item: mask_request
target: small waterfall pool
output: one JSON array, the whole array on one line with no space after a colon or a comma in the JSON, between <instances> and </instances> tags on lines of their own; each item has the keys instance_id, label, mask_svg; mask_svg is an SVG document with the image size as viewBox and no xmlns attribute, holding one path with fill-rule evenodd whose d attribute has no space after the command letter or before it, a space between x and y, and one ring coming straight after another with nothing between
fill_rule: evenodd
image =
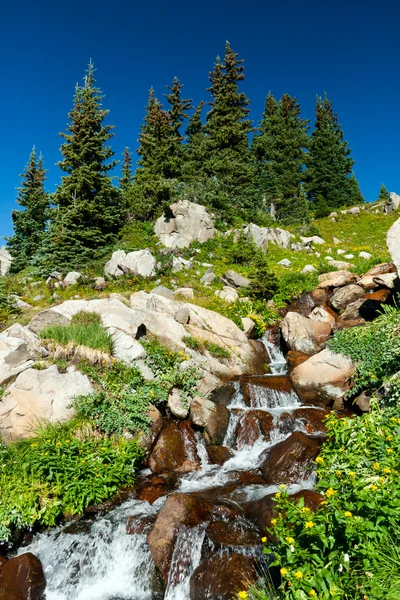
<instances>
[{"instance_id":1,"label":"small waterfall pool","mask_svg":"<svg viewBox=\"0 0 400 600\"><path fill-rule=\"evenodd\" d=\"M181 527L175 546L166 588L157 573L145 536L168 497L163 496L151 505L147 501L131 500L92 521L82 520L36 536L28 546L20 548L20 554L29 551L40 557L47 579L46 600L190 600L190 583L193 573L200 563L205 542L207 522L195 527ZM268 386L268 376L262 384L246 379L249 392L247 403L240 382L234 382L235 392L229 404L230 420L223 444L231 452L231 457L221 466L210 463L203 435L199 431L194 434L195 443L187 441L187 455L192 460L199 459L200 469L180 475L175 492L190 494L222 488L237 481L241 473L257 473L266 451L287 438L294 431L302 431L303 423L295 421L291 431L282 430L280 423L281 414L289 414L303 406L293 391L282 391ZM264 411L271 415L273 426L268 440L261 436L252 444L237 445L237 432L245 415L252 411ZM279 489L280 481L271 485L256 483L243 484L225 493L232 505L259 500ZM263 340L271 360L271 375L284 375L288 368L280 348L266 335ZM287 488L289 493L313 488L315 476L312 472ZM144 525L140 533L128 534L126 528L129 517L134 517ZM238 548L238 552L254 552L246 548ZM220 597L210 595L210 600Z\"/></svg>"}]
</instances>

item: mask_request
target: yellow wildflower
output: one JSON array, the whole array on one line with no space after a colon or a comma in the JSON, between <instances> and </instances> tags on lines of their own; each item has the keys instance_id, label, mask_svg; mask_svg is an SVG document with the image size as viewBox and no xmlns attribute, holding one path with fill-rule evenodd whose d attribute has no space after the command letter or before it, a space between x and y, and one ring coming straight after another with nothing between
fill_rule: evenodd
<instances>
[{"instance_id":1,"label":"yellow wildflower","mask_svg":"<svg viewBox=\"0 0 400 600\"><path fill-rule=\"evenodd\" d=\"M349 474L350 477L355 477L356 475L356 473L352 471L350 471Z\"/></svg>"},{"instance_id":2,"label":"yellow wildflower","mask_svg":"<svg viewBox=\"0 0 400 600\"><path fill-rule=\"evenodd\" d=\"M383 472L387 474L391 473L391 469L387 467L386 466L383 470Z\"/></svg>"},{"instance_id":3,"label":"yellow wildflower","mask_svg":"<svg viewBox=\"0 0 400 600\"><path fill-rule=\"evenodd\" d=\"M307 507L303 507L302 510L302 512L307 513L311 512L311 509Z\"/></svg>"},{"instance_id":4,"label":"yellow wildflower","mask_svg":"<svg viewBox=\"0 0 400 600\"><path fill-rule=\"evenodd\" d=\"M288 544L293 544L295 541L293 537L287 537L285 538Z\"/></svg>"},{"instance_id":5,"label":"yellow wildflower","mask_svg":"<svg viewBox=\"0 0 400 600\"><path fill-rule=\"evenodd\" d=\"M277 519L273 518L272 520L271 518L271 525L275 526L277 523Z\"/></svg>"},{"instance_id":6,"label":"yellow wildflower","mask_svg":"<svg viewBox=\"0 0 400 600\"><path fill-rule=\"evenodd\" d=\"M384 477L380 477L379 479L380 483L384 483L385 482L385 478Z\"/></svg>"},{"instance_id":7,"label":"yellow wildflower","mask_svg":"<svg viewBox=\"0 0 400 600\"><path fill-rule=\"evenodd\" d=\"M342 474L342 471L338 470L336 472L337 477L340 478Z\"/></svg>"},{"instance_id":8,"label":"yellow wildflower","mask_svg":"<svg viewBox=\"0 0 400 600\"><path fill-rule=\"evenodd\" d=\"M280 498L281 496L281 492L277 492L275 495L276 498Z\"/></svg>"},{"instance_id":9,"label":"yellow wildflower","mask_svg":"<svg viewBox=\"0 0 400 600\"><path fill-rule=\"evenodd\" d=\"M60 446L61 444L61 442L57 442L56 445L56 446Z\"/></svg>"},{"instance_id":10,"label":"yellow wildflower","mask_svg":"<svg viewBox=\"0 0 400 600\"><path fill-rule=\"evenodd\" d=\"M345 517L352 517L352 513L349 511L345 511L344 514Z\"/></svg>"},{"instance_id":11,"label":"yellow wildflower","mask_svg":"<svg viewBox=\"0 0 400 600\"><path fill-rule=\"evenodd\" d=\"M286 488L286 484L282 484L281 483L280 488L284 490Z\"/></svg>"},{"instance_id":12,"label":"yellow wildflower","mask_svg":"<svg viewBox=\"0 0 400 600\"><path fill-rule=\"evenodd\" d=\"M387 449L387 453L393 453L393 449L389 448Z\"/></svg>"},{"instance_id":13,"label":"yellow wildflower","mask_svg":"<svg viewBox=\"0 0 400 600\"><path fill-rule=\"evenodd\" d=\"M303 573L301 571L297 571L294 575L297 579L301 579L303 577Z\"/></svg>"},{"instance_id":14,"label":"yellow wildflower","mask_svg":"<svg viewBox=\"0 0 400 600\"><path fill-rule=\"evenodd\" d=\"M390 421L395 422L397 422L397 419L395 417L391 417L390 420Z\"/></svg>"},{"instance_id":15,"label":"yellow wildflower","mask_svg":"<svg viewBox=\"0 0 400 600\"><path fill-rule=\"evenodd\" d=\"M305 528L308 529L309 529L315 526L315 523L311 521L307 521L305 524Z\"/></svg>"},{"instance_id":16,"label":"yellow wildflower","mask_svg":"<svg viewBox=\"0 0 400 600\"><path fill-rule=\"evenodd\" d=\"M380 466L378 462L375 462L373 466L374 470L379 470Z\"/></svg>"},{"instance_id":17,"label":"yellow wildflower","mask_svg":"<svg viewBox=\"0 0 400 600\"><path fill-rule=\"evenodd\" d=\"M313 589L311 589L309 593L310 593L310 596L315 597L317 594L315 590Z\"/></svg>"},{"instance_id":18,"label":"yellow wildflower","mask_svg":"<svg viewBox=\"0 0 400 600\"><path fill-rule=\"evenodd\" d=\"M400 418L397 419L397 424L400 424Z\"/></svg>"},{"instance_id":19,"label":"yellow wildflower","mask_svg":"<svg viewBox=\"0 0 400 600\"><path fill-rule=\"evenodd\" d=\"M326 505L329 503L325 500L323 501L322 502L321 500L320 505Z\"/></svg>"},{"instance_id":20,"label":"yellow wildflower","mask_svg":"<svg viewBox=\"0 0 400 600\"><path fill-rule=\"evenodd\" d=\"M327 490L325 495L329 498L333 496L336 492L334 489L330 488Z\"/></svg>"},{"instance_id":21,"label":"yellow wildflower","mask_svg":"<svg viewBox=\"0 0 400 600\"><path fill-rule=\"evenodd\" d=\"M287 569L283 567L283 568L280 569L280 572L282 576L285 576L287 573Z\"/></svg>"},{"instance_id":22,"label":"yellow wildflower","mask_svg":"<svg viewBox=\"0 0 400 600\"><path fill-rule=\"evenodd\" d=\"M245 591L240 591L238 595L238 596L240 599L244 599L248 598L248 593Z\"/></svg>"},{"instance_id":23,"label":"yellow wildflower","mask_svg":"<svg viewBox=\"0 0 400 600\"><path fill-rule=\"evenodd\" d=\"M325 462L323 458L324 457L318 456L316 459L316 463L319 464L324 464Z\"/></svg>"},{"instance_id":24,"label":"yellow wildflower","mask_svg":"<svg viewBox=\"0 0 400 600\"><path fill-rule=\"evenodd\" d=\"M388 435L390 436L387 436L386 440L389 441L393 440L393 435Z\"/></svg>"},{"instance_id":25,"label":"yellow wildflower","mask_svg":"<svg viewBox=\"0 0 400 600\"><path fill-rule=\"evenodd\" d=\"M373 491L376 491L378 488L379 487L373 484L369 486L371 487L369 488Z\"/></svg>"},{"instance_id":26,"label":"yellow wildflower","mask_svg":"<svg viewBox=\"0 0 400 600\"><path fill-rule=\"evenodd\" d=\"M262 537L261 539L262 543L266 543L267 539L266 537Z\"/></svg>"},{"instance_id":27,"label":"yellow wildflower","mask_svg":"<svg viewBox=\"0 0 400 600\"><path fill-rule=\"evenodd\" d=\"M31 446L32 448L38 446L38 443L32 443Z\"/></svg>"}]
</instances>

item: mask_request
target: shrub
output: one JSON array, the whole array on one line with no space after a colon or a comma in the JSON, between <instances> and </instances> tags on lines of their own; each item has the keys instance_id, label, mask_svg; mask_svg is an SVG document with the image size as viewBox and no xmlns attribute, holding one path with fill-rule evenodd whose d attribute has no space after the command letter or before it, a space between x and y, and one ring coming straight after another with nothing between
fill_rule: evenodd
<instances>
[{"instance_id":1,"label":"shrub","mask_svg":"<svg viewBox=\"0 0 400 600\"><path fill-rule=\"evenodd\" d=\"M251 274L250 278L251 282L250 288L250 292L253 297L261 299L270 299L278 289L278 281L276 276L269 268L267 257L261 250L258 250L253 259L251 267Z\"/></svg>"},{"instance_id":2,"label":"shrub","mask_svg":"<svg viewBox=\"0 0 400 600\"><path fill-rule=\"evenodd\" d=\"M2 327L12 315L18 312L15 301L10 296L7 292L5 283L3 278L0 275L0 331Z\"/></svg>"},{"instance_id":3,"label":"shrub","mask_svg":"<svg viewBox=\"0 0 400 600\"><path fill-rule=\"evenodd\" d=\"M216 358L227 359L231 356L230 351L216 343L211 342L197 339L191 336L185 336L183 339L184 343L190 348L196 351L203 353L207 351Z\"/></svg>"},{"instance_id":4,"label":"shrub","mask_svg":"<svg viewBox=\"0 0 400 600\"><path fill-rule=\"evenodd\" d=\"M61 345L73 344L83 346L111 354L113 349L112 339L102 326L100 316L96 314L81 311L73 317L69 326L52 325L43 329L40 333L41 338L47 340L52 340Z\"/></svg>"},{"instance_id":5,"label":"shrub","mask_svg":"<svg viewBox=\"0 0 400 600\"><path fill-rule=\"evenodd\" d=\"M184 336L182 340L185 344L185 345L193 350L198 351L200 352L204 350L204 344L202 340L198 340L198 339L191 336Z\"/></svg>"},{"instance_id":6,"label":"shrub","mask_svg":"<svg viewBox=\"0 0 400 600\"><path fill-rule=\"evenodd\" d=\"M278 308L284 308L289 302L305 293L313 291L318 283L318 274L312 273L290 272L283 274L279 281L279 288L273 297L274 302Z\"/></svg>"}]
</instances>

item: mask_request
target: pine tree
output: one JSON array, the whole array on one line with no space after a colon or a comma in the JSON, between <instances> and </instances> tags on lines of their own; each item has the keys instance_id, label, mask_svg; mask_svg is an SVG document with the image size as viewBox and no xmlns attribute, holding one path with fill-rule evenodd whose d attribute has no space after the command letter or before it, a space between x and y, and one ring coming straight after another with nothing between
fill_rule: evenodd
<instances>
[{"instance_id":1,"label":"pine tree","mask_svg":"<svg viewBox=\"0 0 400 600\"><path fill-rule=\"evenodd\" d=\"M183 145L184 137L181 132L184 121L190 117L188 113L192 108L192 99L182 99L181 92L183 85L175 76L172 86L167 86L171 93L164 95L170 106L168 113L170 121L170 141L168 151L168 156L176 158L175 178L181 176L184 151Z\"/></svg>"},{"instance_id":2,"label":"pine tree","mask_svg":"<svg viewBox=\"0 0 400 600\"><path fill-rule=\"evenodd\" d=\"M133 180L132 169L132 156L128 147L126 147L123 154L122 171L122 175L119 181L121 190L124 195L128 192Z\"/></svg>"},{"instance_id":3,"label":"pine tree","mask_svg":"<svg viewBox=\"0 0 400 600\"><path fill-rule=\"evenodd\" d=\"M46 170L44 169L42 156L37 157L36 149L33 148L24 171L21 175L22 183L18 189L17 202L25 210L12 210L12 216L14 236L7 238L8 248L13 258L11 270L17 272L29 265L43 238L48 217L49 197L44 188L44 182L46 178Z\"/></svg>"},{"instance_id":4,"label":"pine tree","mask_svg":"<svg viewBox=\"0 0 400 600\"><path fill-rule=\"evenodd\" d=\"M316 104L316 115L315 128L311 137L309 152L306 158L307 169L306 174L307 188L310 198L316 203L320 197L324 198L330 209L336 209L342 206L351 204L355 185L349 182L354 161L350 156L351 152L345 140L341 126L338 121L338 116L333 111L332 104L325 94L324 98L317 97Z\"/></svg>"},{"instance_id":5,"label":"pine tree","mask_svg":"<svg viewBox=\"0 0 400 600\"><path fill-rule=\"evenodd\" d=\"M253 138L252 151L256 165L259 186L267 204L271 204L271 210L280 221L288 223L293 222L303 222L307 213L307 201L301 188L303 177L304 154L308 144L308 121L301 118L300 113L300 106L296 100L286 93L278 103L270 92L267 97L262 120L257 135Z\"/></svg>"},{"instance_id":6,"label":"pine tree","mask_svg":"<svg viewBox=\"0 0 400 600\"><path fill-rule=\"evenodd\" d=\"M67 267L77 268L93 257L97 251L113 242L124 218L121 197L118 189L114 187L108 173L116 165L116 161L110 159L116 154L106 144L113 136L113 126L103 124L110 111L102 107L102 93L96 85L94 74L94 65L90 61L83 86L76 86L73 107L69 115L70 122L67 126L67 133L60 133L65 140L61 147L63 158L57 165L66 173L54 195L53 202L56 207L45 250L38 262L51 264L63 270Z\"/></svg>"},{"instance_id":7,"label":"pine tree","mask_svg":"<svg viewBox=\"0 0 400 600\"><path fill-rule=\"evenodd\" d=\"M348 204L355 205L360 205L365 203L365 200L360 189L358 180L353 172L348 180L349 186L349 200Z\"/></svg>"},{"instance_id":8,"label":"pine tree","mask_svg":"<svg viewBox=\"0 0 400 600\"><path fill-rule=\"evenodd\" d=\"M389 201L390 197L389 193L385 185L382 183L380 187L379 195L377 199L377 202L383 202L385 203Z\"/></svg>"},{"instance_id":9,"label":"pine tree","mask_svg":"<svg viewBox=\"0 0 400 600\"><path fill-rule=\"evenodd\" d=\"M209 89L212 97L210 104L211 108L206 118L205 131L207 135L207 157L205 168L209 176L216 178L220 188L220 196L215 199L216 207L228 213L233 217L239 210L256 209L253 182L253 168L250 160L249 143L249 134L252 130L248 107L249 101L243 92L239 91L239 83L244 80L244 71L243 62L233 50L227 41L225 50L224 63L217 57L214 69L210 74L211 85Z\"/></svg>"},{"instance_id":10,"label":"pine tree","mask_svg":"<svg viewBox=\"0 0 400 600\"><path fill-rule=\"evenodd\" d=\"M184 148L183 178L187 181L198 181L203 179L205 175L204 170L205 162L207 155L207 141L201 116L205 103L201 101L190 119L186 129L187 143Z\"/></svg>"}]
</instances>

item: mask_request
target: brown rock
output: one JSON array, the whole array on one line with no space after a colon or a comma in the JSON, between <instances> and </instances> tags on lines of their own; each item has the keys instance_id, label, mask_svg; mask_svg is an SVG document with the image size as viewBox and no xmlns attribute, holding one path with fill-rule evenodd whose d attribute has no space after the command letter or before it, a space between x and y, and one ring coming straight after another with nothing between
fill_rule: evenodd
<instances>
[{"instance_id":1,"label":"brown rock","mask_svg":"<svg viewBox=\"0 0 400 600\"><path fill-rule=\"evenodd\" d=\"M322 289L342 287L354 283L358 280L358 276L345 270L340 270L338 271L322 274L319 277L319 283L318 287Z\"/></svg>"},{"instance_id":2,"label":"brown rock","mask_svg":"<svg viewBox=\"0 0 400 600\"><path fill-rule=\"evenodd\" d=\"M364 296L365 292L359 285L351 284L338 289L337 289L333 295L330 299L330 303L336 310L341 311L345 309L348 305Z\"/></svg>"},{"instance_id":3,"label":"brown rock","mask_svg":"<svg viewBox=\"0 0 400 600\"><path fill-rule=\"evenodd\" d=\"M146 501L152 504L159 498L166 495L175 489L177 485L178 477L177 473L173 472L166 473L163 473L150 476L138 481L136 488L135 498L138 500Z\"/></svg>"},{"instance_id":4,"label":"brown rock","mask_svg":"<svg viewBox=\"0 0 400 600\"><path fill-rule=\"evenodd\" d=\"M325 289L323 289L318 288L312 292L311 295L313 301L315 306L326 305L328 297L328 291Z\"/></svg>"},{"instance_id":5,"label":"brown rock","mask_svg":"<svg viewBox=\"0 0 400 600\"><path fill-rule=\"evenodd\" d=\"M222 465L234 455L228 447L222 446L211 445L206 447L210 463L215 464Z\"/></svg>"},{"instance_id":6,"label":"brown rock","mask_svg":"<svg viewBox=\"0 0 400 600\"><path fill-rule=\"evenodd\" d=\"M248 522L238 514L236 518L229 521L218 521L210 523L206 530L206 534L216 549L222 547L252 547L261 545L259 533L254 526Z\"/></svg>"},{"instance_id":7,"label":"brown rock","mask_svg":"<svg viewBox=\"0 0 400 600\"><path fill-rule=\"evenodd\" d=\"M150 423L148 431L140 434L139 441L141 445L145 450L148 454L150 452L157 440L164 426L164 420L159 410L154 406L150 405L147 415L150 419Z\"/></svg>"},{"instance_id":8,"label":"brown rock","mask_svg":"<svg viewBox=\"0 0 400 600\"><path fill-rule=\"evenodd\" d=\"M332 311L326 309L328 308L323 306L315 307L308 317L312 320L323 323L326 323L331 326L331 328L335 325L336 319L336 315L332 314Z\"/></svg>"},{"instance_id":9,"label":"brown rock","mask_svg":"<svg viewBox=\"0 0 400 600\"><path fill-rule=\"evenodd\" d=\"M297 299L290 303L287 308L287 312L294 312L303 316L308 317L311 312L315 307L318 304L316 300L317 297L314 292L312 293L308 293L304 294Z\"/></svg>"},{"instance_id":10,"label":"brown rock","mask_svg":"<svg viewBox=\"0 0 400 600\"><path fill-rule=\"evenodd\" d=\"M288 312L282 324L282 336L290 349L312 355L318 352L323 348L324 344L331 334L331 326L326 323L317 322L293 312Z\"/></svg>"},{"instance_id":11,"label":"brown rock","mask_svg":"<svg viewBox=\"0 0 400 600\"><path fill-rule=\"evenodd\" d=\"M271 528L271 519L277 517L275 494L270 494L258 500L246 503L243 506L246 516L254 522L263 536L264 534L270 537L265 530Z\"/></svg>"},{"instance_id":12,"label":"brown rock","mask_svg":"<svg viewBox=\"0 0 400 600\"><path fill-rule=\"evenodd\" d=\"M264 455L264 460L260 468L262 472L264 480L269 484L283 483L288 484L299 482L310 467L319 452L321 441L315 438L311 438L300 432L294 432L290 437L267 450Z\"/></svg>"},{"instance_id":13,"label":"brown rock","mask_svg":"<svg viewBox=\"0 0 400 600\"><path fill-rule=\"evenodd\" d=\"M310 509L314 512L319 509L322 501L325 501L326 497L313 490L301 490L290 497L296 502L303 497L305 507Z\"/></svg>"},{"instance_id":14,"label":"brown rock","mask_svg":"<svg viewBox=\"0 0 400 600\"><path fill-rule=\"evenodd\" d=\"M362 392L355 401L355 404L359 409L362 413L370 412L371 408L371 403L370 399L367 395L366 392Z\"/></svg>"},{"instance_id":15,"label":"brown rock","mask_svg":"<svg viewBox=\"0 0 400 600\"><path fill-rule=\"evenodd\" d=\"M11 559L2 565L0 573L0 600L44 600L46 583L41 562L38 558L31 553L26 553Z\"/></svg>"},{"instance_id":16,"label":"brown rock","mask_svg":"<svg viewBox=\"0 0 400 600\"><path fill-rule=\"evenodd\" d=\"M388 273L394 273L397 271L396 267L394 263L384 263L376 265L369 270L364 276L377 276Z\"/></svg>"},{"instance_id":17,"label":"brown rock","mask_svg":"<svg viewBox=\"0 0 400 600\"><path fill-rule=\"evenodd\" d=\"M147 536L147 540L154 562L161 573L166 584L167 582L173 553L180 526L185 526L194 527L201 523L209 520L211 514L212 506L186 494L172 494L168 498L165 504L158 515L155 523L151 531Z\"/></svg>"},{"instance_id":18,"label":"brown rock","mask_svg":"<svg viewBox=\"0 0 400 600\"><path fill-rule=\"evenodd\" d=\"M151 529L156 519L156 515L144 515L140 516L130 516L126 528L126 533L130 535L139 534L147 534Z\"/></svg>"},{"instance_id":19,"label":"brown rock","mask_svg":"<svg viewBox=\"0 0 400 600\"><path fill-rule=\"evenodd\" d=\"M149 458L149 467L153 473L168 471L173 471L186 472L196 470L199 466L200 462L197 455L195 461L188 456L187 446L185 444L185 436L187 441L193 448L195 453L195 445L193 440L188 433L188 429L184 430L184 422L178 426L172 424L162 431L156 444Z\"/></svg>"},{"instance_id":20,"label":"brown rock","mask_svg":"<svg viewBox=\"0 0 400 600\"><path fill-rule=\"evenodd\" d=\"M302 421L303 426L307 433L312 434L322 434L326 433L326 426L324 422L327 417L330 413L330 411L326 409L322 408L300 408L293 411L292 414L294 421Z\"/></svg>"},{"instance_id":21,"label":"brown rock","mask_svg":"<svg viewBox=\"0 0 400 600\"><path fill-rule=\"evenodd\" d=\"M286 359L288 364L288 368L289 374L290 374L292 370L310 358L310 356L309 355L304 353L291 350L287 353Z\"/></svg>"},{"instance_id":22,"label":"brown rock","mask_svg":"<svg viewBox=\"0 0 400 600\"><path fill-rule=\"evenodd\" d=\"M349 381L354 372L355 368L351 359L342 355L336 354L328 349L324 349L323 351L313 356L294 369L291 373L292 382L295 389L303 401L327 405L334 402L336 399L343 398L350 386Z\"/></svg>"},{"instance_id":23,"label":"brown rock","mask_svg":"<svg viewBox=\"0 0 400 600\"><path fill-rule=\"evenodd\" d=\"M232 398L236 391L233 385L227 384L220 387L213 391L210 395L210 400L216 404L224 406L228 406Z\"/></svg>"},{"instance_id":24,"label":"brown rock","mask_svg":"<svg viewBox=\"0 0 400 600\"><path fill-rule=\"evenodd\" d=\"M360 324L364 324L365 322L374 320L380 314L382 303L388 298L389 290L381 290L384 292L388 292L388 294L385 293L381 294L379 292L365 295L361 298L349 304L339 318L337 323L337 327L340 328L345 321L359 321L363 319L364 323L360 322Z\"/></svg>"},{"instance_id":25,"label":"brown rock","mask_svg":"<svg viewBox=\"0 0 400 600\"><path fill-rule=\"evenodd\" d=\"M262 410L251 410L245 412L239 423L236 434L236 447L241 448L246 445L253 445L259 438L265 441L269 441L271 436L271 431L273 428L273 418L270 413Z\"/></svg>"},{"instance_id":26,"label":"brown rock","mask_svg":"<svg viewBox=\"0 0 400 600\"><path fill-rule=\"evenodd\" d=\"M194 572L191 579L190 588L190 600L230 600L237 595L238 591L246 589L257 580L256 564L253 558L236 553L232 553L229 557L218 553L212 555L208 558L202 560L200 564Z\"/></svg>"}]
</instances>

